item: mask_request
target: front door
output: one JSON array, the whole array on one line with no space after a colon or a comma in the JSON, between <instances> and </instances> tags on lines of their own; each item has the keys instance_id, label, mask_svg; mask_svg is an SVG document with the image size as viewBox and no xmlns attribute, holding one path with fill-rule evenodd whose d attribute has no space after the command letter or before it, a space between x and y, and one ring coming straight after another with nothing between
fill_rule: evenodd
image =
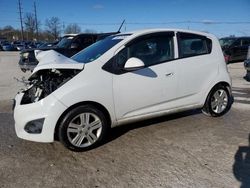
<instances>
[{"instance_id":1,"label":"front door","mask_svg":"<svg viewBox=\"0 0 250 188\"><path fill-rule=\"evenodd\" d=\"M168 103L176 98L176 93L178 73L176 71L175 61L171 61L174 59L174 50L173 37L174 33L162 33L155 35L147 35L140 38L131 43L118 53L115 58L117 67L122 70L127 59L134 57L141 59L144 63L145 67L138 70L130 71L121 71L117 74L113 76L113 83L114 97L116 116L118 120L130 118L134 118L148 114L152 114L161 111L163 111L169 108Z\"/></svg>"}]
</instances>

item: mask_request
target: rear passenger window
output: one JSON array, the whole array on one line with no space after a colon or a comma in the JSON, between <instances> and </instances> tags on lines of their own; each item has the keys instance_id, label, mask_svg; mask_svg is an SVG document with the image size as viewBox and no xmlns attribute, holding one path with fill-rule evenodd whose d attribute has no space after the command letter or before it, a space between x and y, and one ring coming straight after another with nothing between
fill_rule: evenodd
<instances>
[{"instance_id":1,"label":"rear passenger window","mask_svg":"<svg viewBox=\"0 0 250 188\"><path fill-rule=\"evenodd\" d=\"M178 36L179 54L179 55L181 58L194 56L206 54L212 53L211 52L212 43L211 40L203 36L199 35L184 33L179 33Z\"/></svg>"}]
</instances>

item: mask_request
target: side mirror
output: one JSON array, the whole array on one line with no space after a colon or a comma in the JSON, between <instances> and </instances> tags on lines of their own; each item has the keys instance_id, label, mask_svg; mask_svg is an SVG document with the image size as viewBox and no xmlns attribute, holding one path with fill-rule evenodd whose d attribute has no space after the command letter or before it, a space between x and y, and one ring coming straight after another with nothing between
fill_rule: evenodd
<instances>
[{"instance_id":1,"label":"side mirror","mask_svg":"<svg viewBox=\"0 0 250 188\"><path fill-rule=\"evenodd\" d=\"M143 61L138 58L134 57L130 57L132 58L129 58L126 62L124 66L124 70L131 71L137 70L142 68L146 66L145 65Z\"/></svg>"},{"instance_id":2,"label":"side mirror","mask_svg":"<svg viewBox=\"0 0 250 188\"><path fill-rule=\"evenodd\" d=\"M79 44L77 43L72 43L70 47L72 49L78 49L79 48Z\"/></svg>"}]
</instances>

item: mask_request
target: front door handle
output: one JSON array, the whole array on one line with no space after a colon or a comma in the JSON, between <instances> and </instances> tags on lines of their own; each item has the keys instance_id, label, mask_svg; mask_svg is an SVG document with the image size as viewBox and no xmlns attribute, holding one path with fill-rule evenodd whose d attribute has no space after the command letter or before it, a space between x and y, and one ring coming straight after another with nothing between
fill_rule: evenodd
<instances>
[{"instance_id":1,"label":"front door handle","mask_svg":"<svg viewBox=\"0 0 250 188\"><path fill-rule=\"evenodd\" d=\"M165 74L166 77L173 76L175 74L172 72L168 73Z\"/></svg>"}]
</instances>

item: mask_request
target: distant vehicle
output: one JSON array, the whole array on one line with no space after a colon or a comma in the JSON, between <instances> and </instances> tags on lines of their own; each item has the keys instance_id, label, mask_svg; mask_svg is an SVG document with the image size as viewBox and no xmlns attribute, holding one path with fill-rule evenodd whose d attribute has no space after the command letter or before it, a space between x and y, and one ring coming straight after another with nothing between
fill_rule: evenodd
<instances>
[{"instance_id":1,"label":"distant vehicle","mask_svg":"<svg viewBox=\"0 0 250 188\"><path fill-rule=\"evenodd\" d=\"M37 45L37 48L42 49L46 49L56 46L58 43L58 41L54 42L49 42L39 43L41 44Z\"/></svg>"},{"instance_id":2,"label":"distant vehicle","mask_svg":"<svg viewBox=\"0 0 250 188\"><path fill-rule=\"evenodd\" d=\"M17 44L16 47L17 50L20 51L25 49L25 45L23 44Z\"/></svg>"},{"instance_id":3,"label":"distant vehicle","mask_svg":"<svg viewBox=\"0 0 250 188\"><path fill-rule=\"evenodd\" d=\"M2 49L5 51L15 51L15 47L10 43L3 43L2 45Z\"/></svg>"},{"instance_id":4,"label":"distant vehicle","mask_svg":"<svg viewBox=\"0 0 250 188\"><path fill-rule=\"evenodd\" d=\"M19 50L17 48L18 45L20 50L21 46L24 46L25 48L24 42L20 41L15 41L11 42L11 43L15 49L15 50Z\"/></svg>"},{"instance_id":5,"label":"distant vehicle","mask_svg":"<svg viewBox=\"0 0 250 188\"><path fill-rule=\"evenodd\" d=\"M37 46L33 43L29 43L27 44L26 45L26 49L30 49L37 48Z\"/></svg>"},{"instance_id":6,"label":"distant vehicle","mask_svg":"<svg viewBox=\"0 0 250 188\"><path fill-rule=\"evenodd\" d=\"M226 60L229 64L231 62L242 61L246 60L248 51L248 47L250 46L250 37L224 37L226 38L222 38L219 40Z\"/></svg>"},{"instance_id":7,"label":"distant vehicle","mask_svg":"<svg viewBox=\"0 0 250 188\"><path fill-rule=\"evenodd\" d=\"M19 66L23 72L27 72L25 71L30 70L32 71L34 68L39 62L36 57L41 51L52 50L54 50L67 57L70 57L99 40L101 40L108 36L120 33L120 30L123 25L125 20L124 20L119 28L117 32L101 33L89 33L71 34L67 34L63 37L61 39L57 44L50 47L49 46L47 47L39 46L39 49L30 49L23 50L20 54ZM36 50L36 54L35 55L35 50Z\"/></svg>"},{"instance_id":8,"label":"distant vehicle","mask_svg":"<svg viewBox=\"0 0 250 188\"><path fill-rule=\"evenodd\" d=\"M3 49L3 45L8 43L9 45L9 42L5 40L1 40L0 43L0 48L1 52Z\"/></svg>"},{"instance_id":9,"label":"distant vehicle","mask_svg":"<svg viewBox=\"0 0 250 188\"><path fill-rule=\"evenodd\" d=\"M62 54L67 57L71 57L72 56L83 49L94 43L98 40L106 36L113 34L117 34L117 32L115 33L95 34L88 34L84 33L78 34L68 34L63 37L62 38L57 45L44 44L47 46L42 45L37 49L24 49L20 54L19 66L23 72L27 72L25 71L30 70L32 71L34 68L39 62L36 57L35 50L37 50L36 52L38 53L42 51L53 50L54 50Z\"/></svg>"},{"instance_id":10,"label":"distant vehicle","mask_svg":"<svg viewBox=\"0 0 250 188\"><path fill-rule=\"evenodd\" d=\"M244 66L246 70L246 74L245 79L248 81L250 81L250 59L248 59L244 61Z\"/></svg>"},{"instance_id":11,"label":"distant vehicle","mask_svg":"<svg viewBox=\"0 0 250 188\"><path fill-rule=\"evenodd\" d=\"M245 79L248 81L250 81L250 45L248 48L247 60L244 61L244 66L246 70L246 74Z\"/></svg>"},{"instance_id":12,"label":"distant vehicle","mask_svg":"<svg viewBox=\"0 0 250 188\"><path fill-rule=\"evenodd\" d=\"M231 81L218 39L210 34L186 30L158 29L152 29L133 32L129 32L110 36L93 44L70 58L64 56L52 50L47 52L47 56L42 59L30 77L27 89L20 91L16 96L14 102L14 108L15 130L18 137L37 142L53 142L57 137L64 146L73 151L84 151L98 146L110 132L110 128L128 123L192 109L201 109L204 114L215 117L222 116L230 110L233 100L231 90Z\"/></svg>"}]
</instances>

